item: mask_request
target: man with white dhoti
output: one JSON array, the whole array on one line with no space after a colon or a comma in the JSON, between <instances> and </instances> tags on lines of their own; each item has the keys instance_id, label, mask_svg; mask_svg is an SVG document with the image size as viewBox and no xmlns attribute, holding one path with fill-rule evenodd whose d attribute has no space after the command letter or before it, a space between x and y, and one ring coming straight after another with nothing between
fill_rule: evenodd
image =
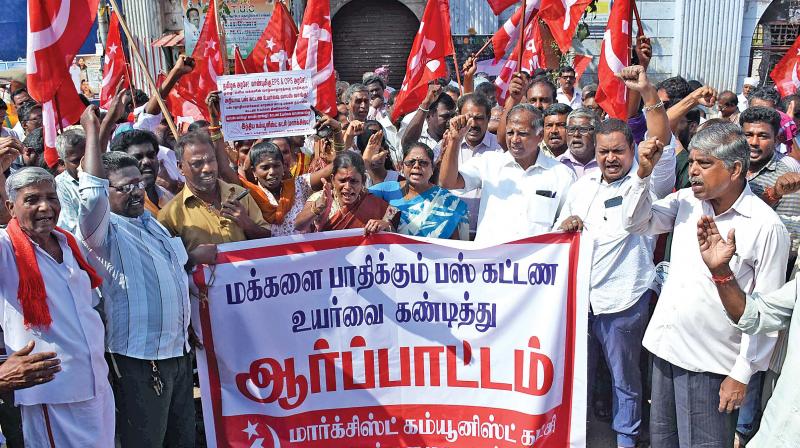
<instances>
[{"instance_id":1,"label":"man with white dhoti","mask_svg":"<svg viewBox=\"0 0 800 448\"><path fill-rule=\"evenodd\" d=\"M0 276L0 325L3 329L6 347L13 352L22 349L33 340L35 344L34 352L55 352L61 361L58 375L43 372L42 384L15 392L16 403L21 409L25 444L32 447L113 447L115 422L113 396L107 377L108 371L104 356L104 328L100 317L93 307L97 305L91 290L100 284L100 279L84 258L74 237L56 226L60 207L53 176L42 168L25 168L8 177L5 187L8 197L5 203L12 217L6 230L0 230L0 264L4 272Z\"/></svg>"}]
</instances>

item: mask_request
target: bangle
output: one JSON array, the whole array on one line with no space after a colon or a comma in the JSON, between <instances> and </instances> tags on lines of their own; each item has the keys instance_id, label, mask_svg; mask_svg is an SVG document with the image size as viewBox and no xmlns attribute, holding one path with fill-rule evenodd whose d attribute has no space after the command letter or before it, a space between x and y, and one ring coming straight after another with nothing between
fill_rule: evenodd
<instances>
[{"instance_id":1,"label":"bangle","mask_svg":"<svg viewBox=\"0 0 800 448\"><path fill-rule=\"evenodd\" d=\"M222 132L217 132L210 135L210 138L212 142L216 142L223 138L223 136Z\"/></svg>"},{"instance_id":2,"label":"bangle","mask_svg":"<svg viewBox=\"0 0 800 448\"><path fill-rule=\"evenodd\" d=\"M219 125L209 125L208 128L209 132L215 132L221 130L221 126Z\"/></svg>"},{"instance_id":3,"label":"bangle","mask_svg":"<svg viewBox=\"0 0 800 448\"><path fill-rule=\"evenodd\" d=\"M430 109L426 109L424 108L420 105L418 108L418 110L423 112L428 113L430 112Z\"/></svg>"},{"instance_id":4,"label":"bangle","mask_svg":"<svg viewBox=\"0 0 800 448\"><path fill-rule=\"evenodd\" d=\"M344 143L338 143L334 142L333 145L335 152L340 152L344 150L345 148L345 147Z\"/></svg>"},{"instance_id":5,"label":"bangle","mask_svg":"<svg viewBox=\"0 0 800 448\"><path fill-rule=\"evenodd\" d=\"M712 281L717 285L727 283L735 279L735 275L731 272L731 273L725 276L716 276L712 274Z\"/></svg>"},{"instance_id":6,"label":"bangle","mask_svg":"<svg viewBox=\"0 0 800 448\"><path fill-rule=\"evenodd\" d=\"M663 102L663 101L660 100L659 102L653 105L644 107L644 111L645 113L650 112L659 108L661 108L665 106Z\"/></svg>"}]
</instances>

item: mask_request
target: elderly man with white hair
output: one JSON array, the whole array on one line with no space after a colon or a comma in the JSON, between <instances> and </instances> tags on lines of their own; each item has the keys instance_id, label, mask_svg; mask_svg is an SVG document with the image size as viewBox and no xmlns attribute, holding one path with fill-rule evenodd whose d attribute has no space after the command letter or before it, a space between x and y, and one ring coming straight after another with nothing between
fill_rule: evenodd
<instances>
[{"instance_id":1,"label":"elderly man with white hair","mask_svg":"<svg viewBox=\"0 0 800 448\"><path fill-rule=\"evenodd\" d=\"M751 375L767 368L776 339L775 334L750 336L731 326L719 301L717 285L734 281L748 294L773 291L783 284L790 241L788 231L776 213L751 191L746 179L749 165L749 146L741 128L733 123L711 124L695 135L689 147L689 172L691 188L678 191L656 202L652 198L649 178L662 153L659 148L639 147L639 170L633 179L633 187L624 197L625 229L635 234L652 235L674 232L670 270L642 343L653 355L650 431L652 447L702 446L709 448L727 448L733 446L737 412L743 401ZM703 216L712 216L723 235L735 227L738 252L730 264L731 275L721 275L708 269L697 249L697 222Z\"/></svg>"},{"instance_id":2,"label":"elderly man with white hair","mask_svg":"<svg viewBox=\"0 0 800 448\"><path fill-rule=\"evenodd\" d=\"M14 173L5 182L7 197L5 204L11 216L7 228L0 231L0 266L4 267L0 280L0 322L3 326L5 346L11 351L18 351L35 344L34 352L53 352L60 358L60 372L41 372L40 384L15 392L15 400L22 412L25 444L32 447L64 446L105 448L114 446L114 402L108 378L108 370L104 357L104 328L92 292L102 281L85 259L74 237L56 225L61 209L53 176L42 168L30 167Z\"/></svg>"},{"instance_id":3,"label":"elderly man with white hair","mask_svg":"<svg viewBox=\"0 0 800 448\"><path fill-rule=\"evenodd\" d=\"M738 100L737 106L740 112L746 110L749 106L749 99L748 99L750 92L758 86L758 78L754 77L746 77L744 80L742 93L737 96Z\"/></svg>"}]
</instances>

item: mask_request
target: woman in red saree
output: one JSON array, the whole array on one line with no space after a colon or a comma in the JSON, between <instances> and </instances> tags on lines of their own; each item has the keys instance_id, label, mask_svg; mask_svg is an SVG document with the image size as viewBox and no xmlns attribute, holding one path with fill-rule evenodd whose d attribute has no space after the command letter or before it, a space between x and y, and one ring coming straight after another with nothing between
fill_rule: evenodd
<instances>
[{"instance_id":1,"label":"woman in red saree","mask_svg":"<svg viewBox=\"0 0 800 448\"><path fill-rule=\"evenodd\" d=\"M364 228L366 234L382 231L393 231L397 215L396 211L385 201L369 193L364 186L366 175L364 162L360 155L352 151L344 151L337 154L333 162L332 182L325 182L323 189L310 197L295 221L296 231L325 231Z\"/></svg>"}]
</instances>

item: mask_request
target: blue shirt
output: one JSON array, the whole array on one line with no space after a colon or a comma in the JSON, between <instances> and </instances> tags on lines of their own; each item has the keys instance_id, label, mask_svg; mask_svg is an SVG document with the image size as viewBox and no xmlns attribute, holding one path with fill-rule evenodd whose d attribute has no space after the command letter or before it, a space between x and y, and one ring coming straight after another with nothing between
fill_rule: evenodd
<instances>
[{"instance_id":1,"label":"blue shirt","mask_svg":"<svg viewBox=\"0 0 800 448\"><path fill-rule=\"evenodd\" d=\"M409 235L436 238L450 238L458 229L463 240L468 238L468 231L467 206L463 201L448 191L435 185L423 193L413 198L406 200L400 183L396 181L389 181L374 186L369 189L370 193L386 201L400 211L400 222L398 226L398 233Z\"/></svg>"},{"instance_id":2,"label":"blue shirt","mask_svg":"<svg viewBox=\"0 0 800 448\"><path fill-rule=\"evenodd\" d=\"M144 360L159 360L182 356L189 348L187 344L190 314L187 276L184 267L188 257L180 238L172 238L167 230L148 212L137 218L128 218L111 213L108 196L108 181L80 172L79 181L80 201L78 235L88 249L88 260L104 280L100 288L103 298L103 310L106 323L106 348L109 352Z\"/></svg>"}]
</instances>

